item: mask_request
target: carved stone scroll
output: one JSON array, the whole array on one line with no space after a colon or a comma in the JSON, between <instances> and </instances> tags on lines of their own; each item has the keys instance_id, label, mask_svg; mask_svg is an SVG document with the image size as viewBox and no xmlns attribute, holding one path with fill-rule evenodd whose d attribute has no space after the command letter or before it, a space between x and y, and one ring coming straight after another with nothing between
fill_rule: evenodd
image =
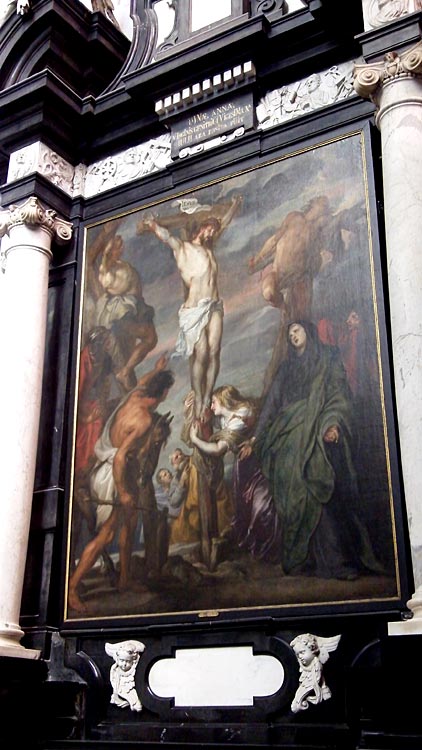
<instances>
[{"instance_id":1,"label":"carved stone scroll","mask_svg":"<svg viewBox=\"0 0 422 750\"><path fill-rule=\"evenodd\" d=\"M364 98L368 98L375 99L377 91L381 86L395 79L422 75L422 43L418 42L416 45L400 54L394 51L388 52L384 57L382 61L368 64L356 64L354 70L354 87L356 92Z\"/></svg>"}]
</instances>

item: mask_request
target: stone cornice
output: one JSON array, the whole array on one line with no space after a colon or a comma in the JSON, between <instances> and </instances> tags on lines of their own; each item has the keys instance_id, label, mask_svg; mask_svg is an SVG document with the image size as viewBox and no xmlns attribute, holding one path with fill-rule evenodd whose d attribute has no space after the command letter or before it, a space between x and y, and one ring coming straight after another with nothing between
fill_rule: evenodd
<instances>
[{"instance_id":1,"label":"stone cornice","mask_svg":"<svg viewBox=\"0 0 422 750\"><path fill-rule=\"evenodd\" d=\"M417 44L400 54L393 51L386 54L382 61L368 64L356 64L354 68L354 86L355 90L361 97L373 99L376 95L379 89L386 84L400 78L411 77L417 77L422 75L422 42L418 42Z\"/></svg>"},{"instance_id":2,"label":"stone cornice","mask_svg":"<svg viewBox=\"0 0 422 750\"><path fill-rule=\"evenodd\" d=\"M72 223L59 218L54 210L43 207L35 196L31 196L22 205L12 205L6 210L0 211L0 238L9 233L11 228L20 225L26 225L33 228L39 227L44 229L53 238L58 242L64 243L70 240L72 235Z\"/></svg>"},{"instance_id":3,"label":"stone cornice","mask_svg":"<svg viewBox=\"0 0 422 750\"><path fill-rule=\"evenodd\" d=\"M155 111L162 119L166 116L173 115L181 110L185 111L188 108L211 100L248 82L254 81L256 77L255 67L251 61L248 61L235 66L221 73L215 74L211 77L195 83L169 95L155 102Z\"/></svg>"}]
</instances>

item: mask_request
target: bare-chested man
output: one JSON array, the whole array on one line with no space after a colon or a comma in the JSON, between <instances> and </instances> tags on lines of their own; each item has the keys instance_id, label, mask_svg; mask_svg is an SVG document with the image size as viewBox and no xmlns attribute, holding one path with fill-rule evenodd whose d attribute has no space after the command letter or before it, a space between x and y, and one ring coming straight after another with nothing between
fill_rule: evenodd
<instances>
[{"instance_id":1,"label":"bare-chested man","mask_svg":"<svg viewBox=\"0 0 422 750\"><path fill-rule=\"evenodd\" d=\"M312 298L312 284L314 278L324 263L329 262L333 256L333 249L324 245L326 238L324 234L325 227L332 215L327 196L317 196L301 211L291 211L284 219L280 227L264 244L260 250L249 262L250 274L263 269L262 290L264 298L274 306L285 310L287 320L309 317Z\"/></svg>"},{"instance_id":2,"label":"bare-chested man","mask_svg":"<svg viewBox=\"0 0 422 750\"><path fill-rule=\"evenodd\" d=\"M274 347L273 356L266 372L264 390L269 386L281 360L286 354L287 343L286 326L289 321L308 318L312 315L313 287L314 279L323 268L341 254L343 244L339 223L335 221L325 194L313 197L301 211L291 211L286 215L277 231L268 238L257 254L249 259L249 273L262 272L262 295L271 305L280 309L280 327L278 339Z\"/></svg>"},{"instance_id":3,"label":"bare-chested man","mask_svg":"<svg viewBox=\"0 0 422 750\"><path fill-rule=\"evenodd\" d=\"M135 368L156 345L157 337L154 321L154 308L146 303L143 297L141 279L137 270L127 261L122 258L124 247L123 239L119 234L115 234L116 226L115 222L109 222L110 226L105 226L88 249L90 278L90 290L95 299L95 325L103 326L113 332L116 343L112 356L117 381L128 391L136 385Z\"/></svg>"},{"instance_id":4,"label":"bare-chested man","mask_svg":"<svg viewBox=\"0 0 422 750\"><path fill-rule=\"evenodd\" d=\"M138 224L138 233L147 230L154 232L159 239L169 245L172 250L180 273L186 289L186 298L179 311L179 323L180 329L175 352L190 358L190 375L195 401L195 418L204 420L210 405L212 392L219 372L221 340L223 329L223 303L219 296L217 280L218 268L214 252L214 245L217 238L230 223L242 199L238 196L233 198L230 207L221 219L211 217L205 220L190 240L184 240L174 236L153 218L147 218Z\"/></svg>"},{"instance_id":5,"label":"bare-chested man","mask_svg":"<svg viewBox=\"0 0 422 750\"><path fill-rule=\"evenodd\" d=\"M134 483L128 475L130 459L141 452L153 424L155 409L166 397L174 381L174 375L167 369L168 357L163 355L157 361L154 369L139 379L137 387L124 399L110 417L96 446L97 463L91 473L91 491L98 504L97 519L99 530L95 538L87 544L69 581L68 603L71 608L82 613L87 609L79 597L77 590L79 583L92 567L106 546L111 543L119 530L119 544L120 566L119 589L124 590L129 587L131 553L134 533L136 529L139 513Z\"/></svg>"}]
</instances>

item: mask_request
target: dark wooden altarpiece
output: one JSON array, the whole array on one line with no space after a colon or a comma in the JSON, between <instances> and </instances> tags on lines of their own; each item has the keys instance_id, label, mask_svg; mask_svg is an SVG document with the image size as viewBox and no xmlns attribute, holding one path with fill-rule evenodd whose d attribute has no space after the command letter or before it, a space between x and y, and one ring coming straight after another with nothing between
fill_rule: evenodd
<instances>
[{"instance_id":1,"label":"dark wooden altarpiece","mask_svg":"<svg viewBox=\"0 0 422 750\"><path fill-rule=\"evenodd\" d=\"M232 18L191 38L185 14L179 17L183 39L172 33L161 50L155 50L150 0L132 0L135 33L132 45L101 13L91 13L69 0L34 0L31 19L10 18L3 30L1 79L4 115L0 122L3 207L34 195L74 224L74 239L66 250L55 248L51 271L43 400L32 521L21 619L26 645L41 649L41 661L31 669L25 664L5 665L2 680L7 731L45 750L155 747L280 747L298 750L411 747L422 737L414 704L396 691L413 648L412 639L387 638L388 622L405 618L412 585L392 379L379 140L372 103L353 96L262 131L253 118L245 120L243 135L180 159L177 138L193 116L239 100L254 108L267 92L333 66L388 47L388 30L363 36L361 2L337 5L333 0L307 0L302 10L288 16L285 2L232 2ZM225 312L216 387L229 384L261 406L286 354L286 325L298 314L291 288L307 290L300 318L313 325L321 347L331 347L343 369L352 429L353 502L335 526L346 534L353 513L360 519L355 544L370 549L373 559L354 576L324 576L286 570L287 560L259 560L229 537L213 548L213 540L229 528L236 509L232 482L238 457L230 451L220 461L220 482L211 499L220 509L212 527L204 510L204 483L196 493L193 484L178 517L165 523L163 538L148 536L140 507L131 556L132 589L118 590L119 554L117 535L108 548L109 562L99 557L78 585L81 611L69 603L69 584L82 554L96 533L95 510L78 469L83 451L77 437L87 402L82 392L84 351L91 331L98 326L98 266L108 238L121 238L123 259L142 280L142 295L157 338L134 372L139 379L165 354L175 382L156 411L170 422L151 480L158 496L156 474L159 468L172 468L169 456L179 447L191 457L196 452L185 433L186 399L191 388L189 362L174 355L185 291L171 247L147 228L151 219L182 241L192 237L203 216L221 219L236 206L214 245L218 288ZM280 689L245 706L183 706L153 693L148 680L153 665L185 649L249 646L255 655L272 655L282 663L285 677ZM44 176L35 173L6 184L6 163L11 152L35 140L45 143L73 165L90 164L167 133L173 138L172 158L165 168L88 198L68 196ZM288 312L266 297L268 277L275 267L258 253L287 220L300 218L317 199L323 207L318 243L308 247L294 279L286 283ZM307 632L323 638L342 637L323 669L332 698L296 714L290 710L300 675L291 640ZM110 660L104 645L129 639L146 644L135 678L143 709L139 713L111 705ZM158 115L155 104L187 86L252 60L255 72L237 88L215 91L206 103L192 100L174 116ZM121 402L123 394L112 367L104 374L107 417ZM146 545L162 550L156 574L148 576L145 560ZM270 513L281 519L280 496L273 496ZM399 28L413 40L415 20ZM28 706L28 722L22 722L22 700Z\"/></svg>"}]
</instances>

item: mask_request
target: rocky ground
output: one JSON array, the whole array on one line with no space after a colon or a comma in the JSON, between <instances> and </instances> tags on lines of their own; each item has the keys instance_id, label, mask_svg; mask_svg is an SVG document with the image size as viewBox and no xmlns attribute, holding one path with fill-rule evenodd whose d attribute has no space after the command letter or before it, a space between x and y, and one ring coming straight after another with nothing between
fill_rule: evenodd
<instances>
[{"instance_id":1,"label":"rocky ground","mask_svg":"<svg viewBox=\"0 0 422 750\"><path fill-rule=\"evenodd\" d=\"M284 575L280 566L254 560L248 555L226 550L212 572L202 563L195 561L195 552L190 553L190 562L179 554L172 554L160 575L154 578L146 575L142 555L134 555L132 568L133 582L130 589L123 592L117 590L115 579L98 567L94 568L81 584L79 592L87 611L83 614L69 610L68 619L109 618L132 615L141 616L172 614L190 614L189 619L211 611L213 616L237 610L254 609L253 616L259 616L266 609L275 609L272 614L282 616L295 605L300 608L310 604L359 603L372 600L387 602L397 598L397 584L393 577L378 575L361 576L353 580L338 580Z\"/></svg>"}]
</instances>

